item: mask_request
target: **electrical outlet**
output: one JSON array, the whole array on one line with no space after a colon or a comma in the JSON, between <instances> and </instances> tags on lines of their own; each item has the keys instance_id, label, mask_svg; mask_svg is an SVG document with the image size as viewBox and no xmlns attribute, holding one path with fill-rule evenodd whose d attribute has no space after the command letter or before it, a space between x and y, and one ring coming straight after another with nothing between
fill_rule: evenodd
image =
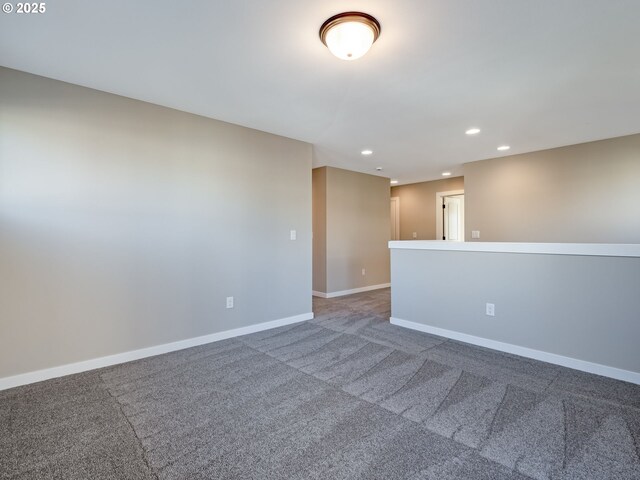
<instances>
[{"instance_id":1,"label":"electrical outlet","mask_svg":"<svg viewBox=\"0 0 640 480\"><path fill-rule=\"evenodd\" d=\"M486 303L486 315L489 316L495 316L495 304L491 303Z\"/></svg>"},{"instance_id":2,"label":"electrical outlet","mask_svg":"<svg viewBox=\"0 0 640 480\"><path fill-rule=\"evenodd\" d=\"M417 237L417 232L413 232L412 235L412 236L415 240Z\"/></svg>"},{"instance_id":3,"label":"electrical outlet","mask_svg":"<svg viewBox=\"0 0 640 480\"><path fill-rule=\"evenodd\" d=\"M234 308L234 297L230 296L232 297L226 297L226 308L229 309Z\"/></svg>"},{"instance_id":4,"label":"electrical outlet","mask_svg":"<svg viewBox=\"0 0 640 480\"><path fill-rule=\"evenodd\" d=\"M297 234L296 230L290 230L290 240L292 240L292 241L297 239Z\"/></svg>"},{"instance_id":5,"label":"electrical outlet","mask_svg":"<svg viewBox=\"0 0 640 480\"><path fill-rule=\"evenodd\" d=\"M366 271L365 268L362 268L362 275L364 276L366 275Z\"/></svg>"},{"instance_id":6,"label":"electrical outlet","mask_svg":"<svg viewBox=\"0 0 640 480\"><path fill-rule=\"evenodd\" d=\"M473 230L472 233L472 239L479 239L480 237L480 231L476 230Z\"/></svg>"}]
</instances>

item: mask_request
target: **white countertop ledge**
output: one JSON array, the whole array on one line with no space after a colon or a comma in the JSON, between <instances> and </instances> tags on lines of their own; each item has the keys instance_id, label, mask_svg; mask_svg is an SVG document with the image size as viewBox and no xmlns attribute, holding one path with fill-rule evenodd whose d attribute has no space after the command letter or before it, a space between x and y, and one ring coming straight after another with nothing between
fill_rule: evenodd
<instances>
[{"instance_id":1,"label":"white countertop ledge","mask_svg":"<svg viewBox=\"0 0 640 480\"><path fill-rule=\"evenodd\" d=\"M585 243L523 243L501 242L464 242L412 240L413 241L389 241L389 249L427 250L502 253L537 254L621 257L640 257L640 244L607 244Z\"/></svg>"}]
</instances>

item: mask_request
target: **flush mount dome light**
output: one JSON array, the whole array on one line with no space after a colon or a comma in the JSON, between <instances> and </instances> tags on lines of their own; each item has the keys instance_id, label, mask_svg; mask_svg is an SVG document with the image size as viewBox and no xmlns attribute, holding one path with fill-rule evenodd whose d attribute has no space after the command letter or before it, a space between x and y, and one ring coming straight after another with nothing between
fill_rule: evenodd
<instances>
[{"instance_id":1,"label":"flush mount dome light","mask_svg":"<svg viewBox=\"0 0 640 480\"><path fill-rule=\"evenodd\" d=\"M364 56L380 35L381 28L379 22L373 17L365 13L357 12L344 12L330 18L323 23L320 29L319 34L322 41L335 56L344 60L354 60Z\"/></svg>"}]
</instances>

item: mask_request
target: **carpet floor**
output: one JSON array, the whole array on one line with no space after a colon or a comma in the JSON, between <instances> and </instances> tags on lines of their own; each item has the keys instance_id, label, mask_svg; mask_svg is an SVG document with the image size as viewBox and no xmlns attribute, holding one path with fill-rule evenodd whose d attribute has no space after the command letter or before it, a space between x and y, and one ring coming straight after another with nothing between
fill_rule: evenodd
<instances>
[{"instance_id":1,"label":"carpet floor","mask_svg":"<svg viewBox=\"0 0 640 480\"><path fill-rule=\"evenodd\" d=\"M640 386L621 382L389 325L389 289L332 299L314 299L315 320L146 359L0 392L0 478L5 479L360 479L409 480L488 479L640 479Z\"/></svg>"}]
</instances>

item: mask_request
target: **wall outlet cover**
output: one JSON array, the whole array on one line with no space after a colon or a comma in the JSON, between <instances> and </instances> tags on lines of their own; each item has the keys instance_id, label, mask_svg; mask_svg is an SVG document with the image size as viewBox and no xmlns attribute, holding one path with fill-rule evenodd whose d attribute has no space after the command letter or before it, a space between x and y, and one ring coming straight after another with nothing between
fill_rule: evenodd
<instances>
[{"instance_id":1,"label":"wall outlet cover","mask_svg":"<svg viewBox=\"0 0 640 480\"><path fill-rule=\"evenodd\" d=\"M495 316L495 304L491 303L486 303L486 315L489 316Z\"/></svg>"}]
</instances>

